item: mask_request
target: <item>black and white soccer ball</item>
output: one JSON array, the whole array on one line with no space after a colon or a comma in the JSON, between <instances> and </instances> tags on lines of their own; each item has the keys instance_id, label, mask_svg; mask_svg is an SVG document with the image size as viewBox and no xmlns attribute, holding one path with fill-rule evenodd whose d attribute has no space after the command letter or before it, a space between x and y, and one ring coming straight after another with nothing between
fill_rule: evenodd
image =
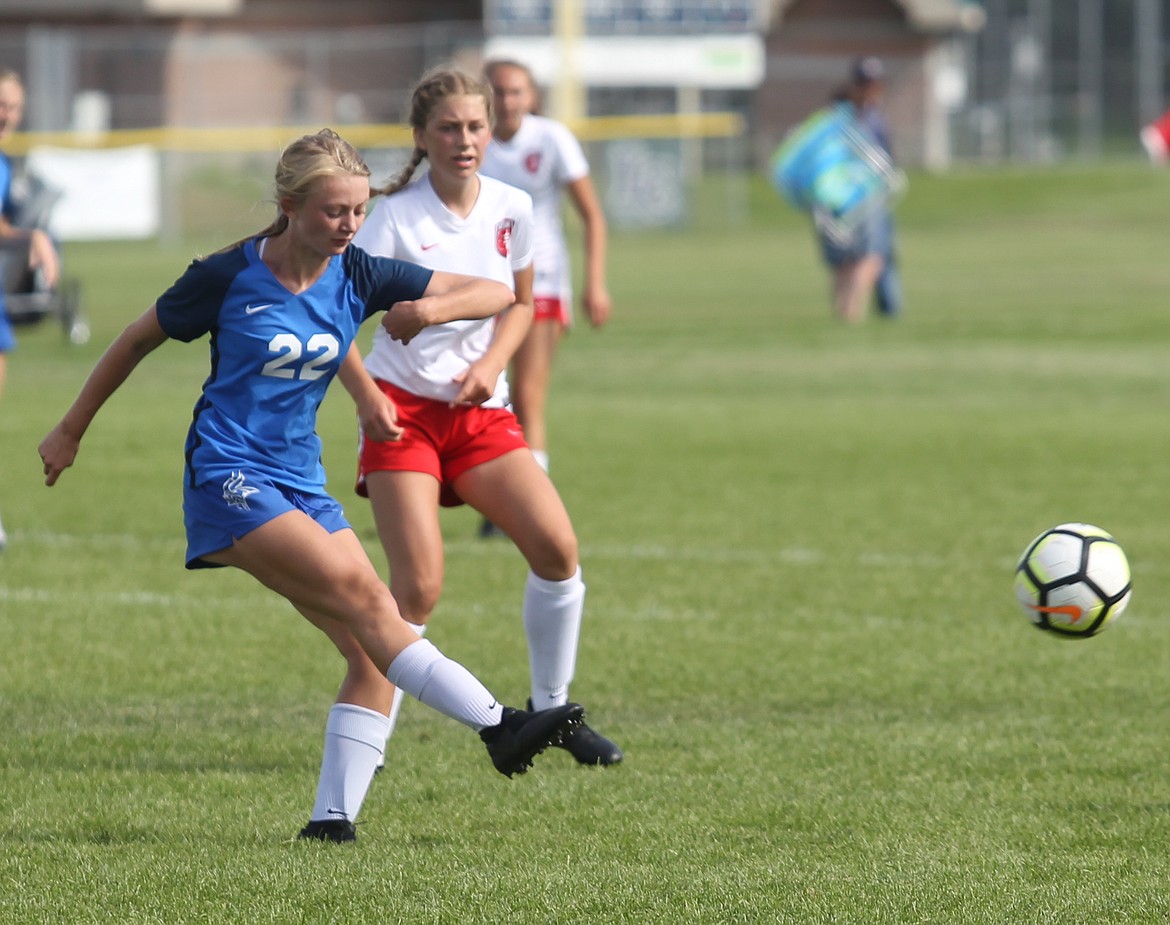
<instances>
[{"instance_id":1,"label":"black and white soccer ball","mask_svg":"<svg viewBox=\"0 0 1170 925\"><path fill-rule=\"evenodd\" d=\"M1068 638L1085 638L1098 634L1113 623L1127 608L1131 595L1131 572L1125 552L1113 536L1101 528L1086 523L1065 523L1046 530L1027 545L1015 572L1015 595L1026 615L1036 627Z\"/></svg>"}]
</instances>

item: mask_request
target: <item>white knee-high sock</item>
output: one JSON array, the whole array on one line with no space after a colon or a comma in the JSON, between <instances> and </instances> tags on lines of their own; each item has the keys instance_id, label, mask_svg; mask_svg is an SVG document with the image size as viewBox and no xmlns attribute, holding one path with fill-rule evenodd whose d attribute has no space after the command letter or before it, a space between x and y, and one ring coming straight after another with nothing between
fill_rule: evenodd
<instances>
[{"instance_id":1,"label":"white knee-high sock","mask_svg":"<svg viewBox=\"0 0 1170 925\"><path fill-rule=\"evenodd\" d=\"M462 665L446 657L431 643L423 638L405 648L391 663L386 674L391 683L432 708L477 730L499 724L503 708L483 684Z\"/></svg>"},{"instance_id":2,"label":"white knee-high sock","mask_svg":"<svg viewBox=\"0 0 1170 925\"><path fill-rule=\"evenodd\" d=\"M530 572L526 582L523 604L523 616L529 650L533 708L539 710L567 703L569 685L574 675L586 588L579 567L574 577L561 581L545 580Z\"/></svg>"},{"instance_id":3,"label":"white knee-high sock","mask_svg":"<svg viewBox=\"0 0 1170 925\"><path fill-rule=\"evenodd\" d=\"M534 449L533 448L532 453L540 467L547 473L550 471L550 464L549 455L546 450Z\"/></svg>"},{"instance_id":4,"label":"white knee-high sock","mask_svg":"<svg viewBox=\"0 0 1170 925\"><path fill-rule=\"evenodd\" d=\"M386 735L387 744L394 731L404 695L402 688L396 687L394 691L392 702L388 718L388 723ZM409 622L406 624L421 637L426 633L426 624L414 624ZM383 767L385 763L385 753L383 748L383 753L376 767Z\"/></svg>"},{"instance_id":5,"label":"white knee-high sock","mask_svg":"<svg viewBox=\"0 0 1170 925\"><path fill-rule=\"evenodd\" d=\"M375 768L383 753L388 720L381 713L354 704L336 703L330 708L325 735L325 741L316 799L310 819L319 820L347 818L352 821L356 818L366 795Z\"/></svg>"}]
</instances>

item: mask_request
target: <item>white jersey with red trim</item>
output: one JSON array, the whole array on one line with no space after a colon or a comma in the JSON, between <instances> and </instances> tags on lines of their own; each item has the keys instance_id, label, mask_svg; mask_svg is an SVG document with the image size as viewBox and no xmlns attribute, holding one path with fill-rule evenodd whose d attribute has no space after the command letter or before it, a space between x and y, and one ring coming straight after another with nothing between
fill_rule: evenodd
<instances>
[{"instance_id":1,"label":"white jersey with red trim","mask_svg":"<svg viewBox=\"0 0 1170 925\"><path fill-rule=\"evenodd\" d=\"M463 219L449 210L436 194L427 174L379 201L353 240L354 244L375 255L396 257L435 270L489 278L514 287L514 273L532 264L533 205L529 194L494 179L480 176L480 193L471 212ZM371 374L421 397L452 402L460 389L454 378L464 372L470 364L482 358L491 344L496 322L495 318L455 321L425 328L406 345L392 339L379 324L374 333L373 346L364 363ZM503 407L509 403L507 376L501 372L493 395L483 407Z\"/></svg>"},{"instance_id":2,"label":"white jersey with red trim","mask_svg":"<svg viewBox=\"0 0 1170 925\"><path fill-rule=\"evenodd\" d=\"M588 175L590 171L582 146L565 125L547 117L529 114L524 117L516 134L506 142L494 137L489 144L481 168L481 173L498 179L528 192L533 200L535 229L534 248L535 270L534 295L538 297L555 297L564 299L567 306L571 295L570 262L563 228L561 196L564 186Z\"/></svg>"}]
</instances>

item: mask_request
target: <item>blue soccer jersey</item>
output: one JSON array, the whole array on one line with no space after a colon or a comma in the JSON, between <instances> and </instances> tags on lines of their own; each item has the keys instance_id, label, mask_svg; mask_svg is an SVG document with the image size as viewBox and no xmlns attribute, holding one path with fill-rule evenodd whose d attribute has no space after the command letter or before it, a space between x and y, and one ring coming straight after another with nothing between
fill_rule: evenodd
<instances>
[{"instance_id":1,"label":"blue soccer jersey","mask_svg":"<svg viewBox=\"0 0 1170 925\"><path fill-rule=\"evenodd\" d=\"M11 187L12 175L11 162L7 155L0 152L0 210L6 218L11 219L14 208L11 196L12 191Z\"/></svg>"},{"instance_id":2,"label":"blue soccer jersey","mask_svg":"<svg viewBox=\"0 0 1170 925\"><path fill-rule=\"evenodd\" d=\"M0 151L0 210L7 219L12 209L11 198L11 179L12 175L10 159ZM15 339L6 313L5 300L5 287L0 279L0 353L6 353L12 350L15 344Z\"/></svg>"},{"instance_id":3,"label":"blue soccer jersey","mask_svg":"<svg viewBox=\"0 0 1170 925\"><path fill-rule=\"evenodd\" d=\"M325 477L315 416L328 386L342 362L363 319L398 302L421 298L433 274L430 270L395 259L373 257L353 245L331 260L325 273L304 293L291 294L262 262L253 239L240 246L194 262L156 304L158 320L168 337L188 342L210 333L211 370L196 406L186 445L187 481L194 487L238 469L262 473L274 482L301 491L324 491Z\"/></svg>"}]
</instances>

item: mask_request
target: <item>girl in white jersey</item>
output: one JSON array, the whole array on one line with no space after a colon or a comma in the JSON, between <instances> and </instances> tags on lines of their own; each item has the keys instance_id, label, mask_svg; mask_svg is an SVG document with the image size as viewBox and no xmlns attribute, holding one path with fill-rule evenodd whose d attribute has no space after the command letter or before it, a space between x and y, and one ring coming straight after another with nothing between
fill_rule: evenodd
<instances>
[{"instance_id":1,"label":"girl in white jersey","mask_svg":"<svg viewBox=\"0 0 1170 925\"><path fill-rule=\"evenodd\" d=\"M584 252L582 302L591 324L600 328L610 316L611 302L606 283L607 226L581 145L565 125L536 113L538 94L532 74L526 66L511 60L490 61L484 71L494 93L494 134L485 154L481 172L527 191L533 198L535 226L533 236L536 271L534 283L534 324L512 360L513 403L527 440L542 467L549 470L545 410L553 360L560 338L572 319L571 265L562 222L562 195L565 191L582 221Z\"/></svg>"},{"instance_id":2,"label":"girl in white jersey","mask_svg":"<svg viewBox=\"0 0 1170 925\"><path fill-rule=\"evenodd\" d=\"M365 366L387 399L382 420L363 419L357 491L369 497L390 570L390 589L405 618L422 635L441 592L445 560L438 508L467 503L499 525L524 554L530 567L523 598L523 618L530 653L531 701L535 709L565 704L575 665L584 598L576 538L562 499L528 447L508 401L507 365L527 332L532 313L532 202L526 193L477 173L490 133L490 91L478 79L457 70L439 69L424 76L412 95L410 117L415 147L409 166L380 192L386 194L354 241L372 254L396 257L441 270L454 268L509 284L518 301L494 320L437 323L403 343L377 332ZM621 749L583 724L566 733L561 743L580 763L609 765L621 760ZM381 676L392 729L399 698ZM424 157L429 163L428 173L410 182Z\"/></svg>"},{"instance_id":3,"label":"girl in white jersey","mask_svg":"<svg viewBox=\"0 0 1170 925\"><path fill-rule=\"evenodd\" d=\"M354 381L364 375L352 340L362 320L387 308L382 324L391 336L409 340L418 329L418 319L488 317L511 305L515 295L503 284L370 256L348 245L363 221L370 190L368 169L356 150L328 128L292 143L282 154L275 177L279 216L260 233L192 263L183 276L113 342L82 387L77 399L39 447L46 484L51 486L76 459L82 437L100 408L147 355L170 339L191 342L211 335L212 370L202 388L188 436L183 496L188 568L238 567L280 594L335 644L348 663L347 675L326 724L325 766L375 767L386 739L382 694L392 681L435 709L479 731L498 770L511 777L578 720L580 706L535 713L502 707L476 678L410 629L335 500L326 493L320 441L315 431L317 409L335 373ZM363 795L354 789L321 792L300 838L336 842L354 841L353 821Z\"/></svg>"}]
</instances>

